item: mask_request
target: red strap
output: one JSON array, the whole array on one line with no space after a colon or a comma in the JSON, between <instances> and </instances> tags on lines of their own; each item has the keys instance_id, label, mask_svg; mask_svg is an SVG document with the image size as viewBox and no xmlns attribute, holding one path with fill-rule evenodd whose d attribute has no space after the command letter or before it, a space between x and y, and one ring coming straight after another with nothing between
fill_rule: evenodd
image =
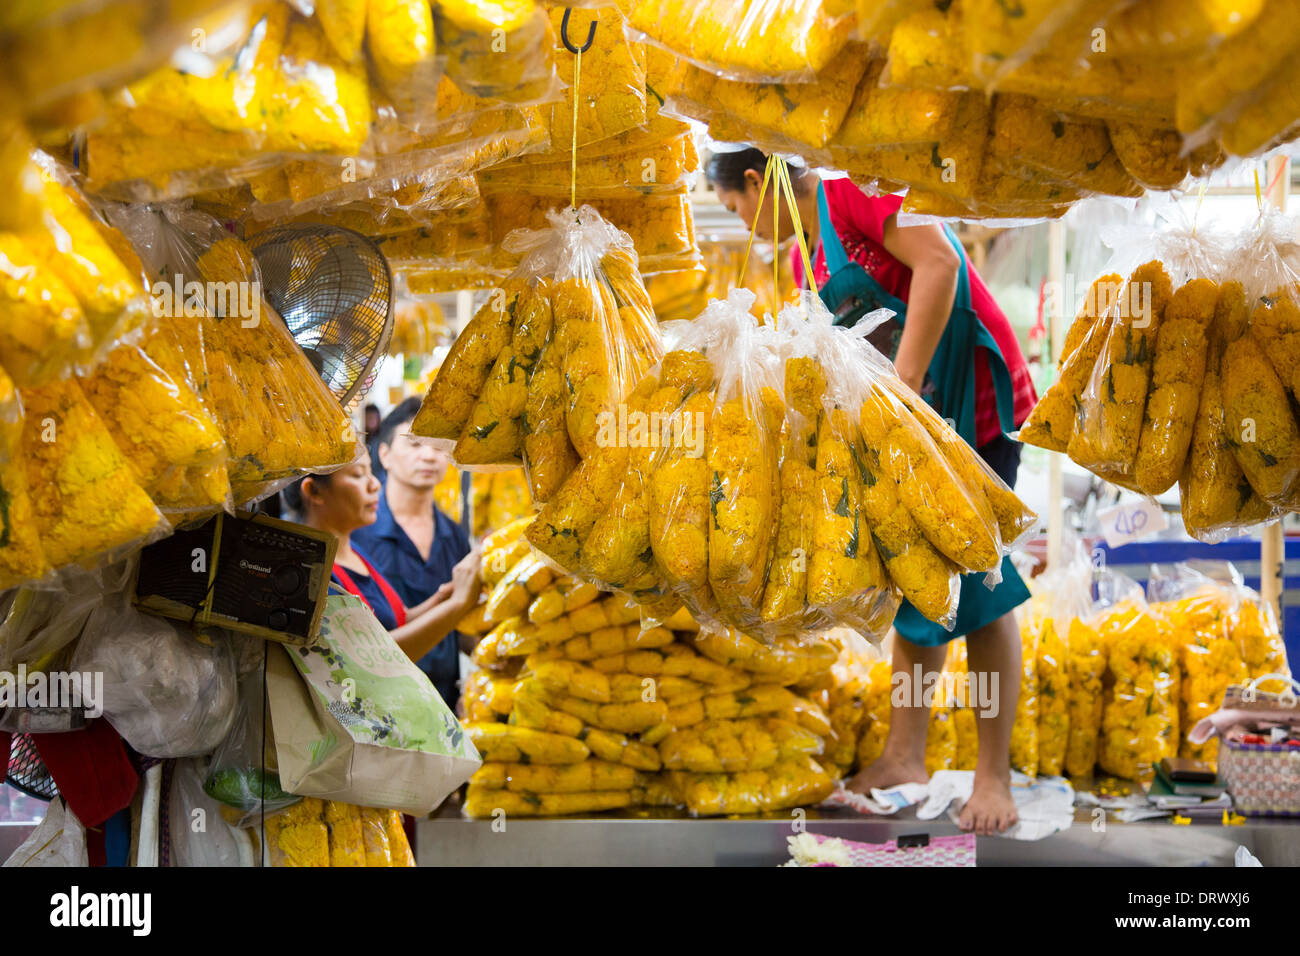
<instances>
[{"instance_id":1,"label":"red strap","mask_svg":"<svg viewBox=\"0 0 1300 956\"><path fill-rule=\"evenodd\" d=\"M388 603L398 627L403 626L407 619L405 606L395 591L364 557L354 551L356 555L363 563ZM348 573L340 564L334 563L334 574L346 590L359 598L369 606L369 602Z\"/></svg>"}]
</instances>

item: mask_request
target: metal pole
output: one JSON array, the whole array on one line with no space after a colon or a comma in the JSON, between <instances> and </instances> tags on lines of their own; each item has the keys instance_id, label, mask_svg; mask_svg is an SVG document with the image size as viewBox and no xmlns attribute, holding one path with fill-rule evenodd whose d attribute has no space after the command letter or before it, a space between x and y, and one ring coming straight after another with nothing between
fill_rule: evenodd
<instances>
[{"instance_id":1,"label":"metal pole","mask_svg":"<svg viewBox=\"0 0 1300 956\"><path fill-rule=\"evenodd\" d=\"M1282 619L1281 597L1283 586L1284 538L1281 520L1263 529L1261 540L1261 599L1271 605L1280 623ZM1290 177L1290 158L1286 156L1275 156L1268 161L1266 173L1268 186L1266 200L1282 211L1286 211Z\"/></svg>"}]
</instances>

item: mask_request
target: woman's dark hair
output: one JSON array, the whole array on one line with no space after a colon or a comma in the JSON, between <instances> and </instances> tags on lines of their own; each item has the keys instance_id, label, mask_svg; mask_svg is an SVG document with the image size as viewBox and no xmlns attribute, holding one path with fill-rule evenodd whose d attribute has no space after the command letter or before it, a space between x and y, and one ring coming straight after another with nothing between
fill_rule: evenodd
<instances>
[{"instance_id":1,"label":"woman's dark hair","mask_svg":"<svg viewBox=\"0 0 1300 956\"><path fill-rule=\"evenodd\" d=\"M712 153L706 165L706 178L711 186L735 192L742 192L746 189L745 174L752 169L762 177L767 167L768 155L754 146L734 151ZM808 170L803 166L790 165L791 181L797 186Z\"/></svg>"},{"instance_id":2,"label":"woman's dark hair","mask_svg":"<svg viewBox=\"0 0 1300 956\"><path fill-rule=\"evenodd\" d=\"M311 474L298 479L283 489L281 494L285 503L293 514L300 519L305 517L305 504L302 492L303 482L308 478L312 478L316 483L328 485L332 476L328 474Z\"/></svg>"}]
</instances>

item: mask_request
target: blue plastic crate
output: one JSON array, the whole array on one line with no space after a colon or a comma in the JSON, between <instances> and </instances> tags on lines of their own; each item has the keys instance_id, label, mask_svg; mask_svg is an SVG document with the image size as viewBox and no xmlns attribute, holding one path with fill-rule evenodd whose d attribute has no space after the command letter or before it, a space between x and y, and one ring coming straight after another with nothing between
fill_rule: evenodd
<instances>
[{"instance_id":1,"label":"blue plastic crate","mask_svg":"<svg viewBox=\"0 0 1300 956\"><path fill-rule=\"evenodd\" d=\"M1113 549L1099 541L1097 545L1104 553L1107 565L1139 582L1145 587L1153 564L1169 564L1192 560L1229 561L1236 567L1249 587L1259 590L1261 545L1259 538L1239 538L1214 545L1191 541L1182 542L1158 541L1131 543ZM1300 661L1300 538L1287 538L1284 547L1283 590L1281 595L1283 636L1289 661Z\"/></svg>"}]
</instances>

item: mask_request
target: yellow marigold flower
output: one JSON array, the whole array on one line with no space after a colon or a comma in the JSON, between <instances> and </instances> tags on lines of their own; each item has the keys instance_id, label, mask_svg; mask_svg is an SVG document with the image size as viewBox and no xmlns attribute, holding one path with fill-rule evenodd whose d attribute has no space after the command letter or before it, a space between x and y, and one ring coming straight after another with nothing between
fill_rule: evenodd
<instances>
[{"instance_id":1,"label":"yellow marigold flower","mask_svg":"<svg viewBox=\"0 0 1300 956\"><path fill-rule=\"evenodd\" d=\"M55 272L40 260L15 233L0 233L0 360L16 383L22 386L42 384L61 374L89 345L89 329L79 303Z\"/></svg>"},{"instance_id":2,"label":"yellow marigold flower","mask_svg":"<svg viewBox=\"0 0 1300 956\"><path fill-rule=\"evenodd\" d=\"M690 728L671 732L658 746L664 769L706 773L730 773L767 769L783 758L794 758L804 754L821 754L823 747L821 739L796 724L776 718L749 718L733 720L707 720Z\"/></svg>"},{"instance_id":3,"label":"yellow marigold flower","mask_svg":"<svg viewBox=\"0 0 1300 956\"><path fill-rule=\"evenodd\" d=\"M139 542L158 525L161 516L145 492L135 481L128 462L74 379L21 392L26 417L21 448L35 529L48 562L56 568L102 554L131 543Z\"/></svg>"},{"instance_id":4,"label":"yellow marigold flower","mask_svg":"<svg viewBox=\"0 0 1300 956\"><path fill-rule=\"evenodd\" d=\"M709 529L711 502L712 470L706 457L692 455L686 447L670 449L650 476L650 536L656 562L669 585L682 585L697 592L708 583ZM681 406L684 421L693 422L699 434L696 440L707 443L714 409L715 393L712 389L693 393Z\"/></svg>"},{"instance_id":5,"label":"yellow marigold flower","mask_svg":"<svg viewBox=\"0 0 1300 956\"><path fill-rule=\"evenodd\" d=\"M752 407L744 395L738 394L714 407L706 456L710 470L709 579L715 597L725 611L734 616L748 616L758 611L771 552L774 507L772 478L776 453L774 437L763 429L759 409Z\"/></svg>"},{"instance_id":6,"label":"yellow marigold flower","mask_svg":"<svg viewBox=\"0 0 1300 956\"><path fill-rule=\"evenodd\" d=\"M226 448L221 433L185 377L186 367L172 363L179 358L168 337L159 329L150 333L151 348L171 366L167 369L142 347L126 344L114 349L91 374L81 379L82 389L130 464L135 479L150 493L188 467L212 467L223 462ZM184 504L165 495L160 506Z\"/></svg>"},{"instance_id":7,"label":"yellow marigold flower","mask_svg":"<svg viewBox=\"0 0 1300 956\"><path fill-rule=\"evenodd\" d=\"M580 462L579 456L569 437L567 426L568 397L563 376L563 356L561 348L553 338L542 350L529 382L523 427L525 464L532 498L539 504L549 502Z\"/></svg>"},{"instance_id":8,"label":"yellow marigold flower","mask_svg":"<svg viewBox=\"0 0 1300 956\"><path fill-rule=\"evenodd\" d=\"M43 577L49 569L37 532L28 486L27 470L22 460L23 423L19 415L17 399L12 381L0 367L0 587L6 588Z\"/></svg>"},{"instance_id":9,"label":"yellow marigold flower","mask_svg":"<svg viewBox=\"0 0 1300 956\"><path fill-rule=\"evenodd\" d=\"M525 291L523 284L512 282L492 294L462 331L441 365L437 378L432 383L411 429L414 434L447 439L458 439L472 412L474 404L492 370L498 356L511 340L518 297Z\"/></svg>"},{"instance_id":10,"label":"yellow marigold flower","mask_svg":"<svg viewBox=\"0 0 1300 956\"><path fill-rule=\"evenodd\" d=\"M700 774L676 771L672 773L672 778L692 815L723 815L764 812L817 803L829 796L834 788L832 779L815 760L807 756L779 761L765 770L745 771L733 774Z\"/></svg>"},{"instance_id":11,"label":"yellow marigold flower","mask_svg":"<svg viewBox=\"0 0 1300 956\"><path fill-rule=\"evenodd\" d=\"M872 536L892 580L906 598L927 618L937 621L947 620L955 614L959 585L956 569L936 551L899 497L898 490L881 458L881 448L868 435L861 452L867 472L862 505Z\"/></svg>"},{"instance_id":12,"label":"yellow marigold flower","mask_svg":"<svg viewBox=\"0 0 1300 956\"><path fill-rule=\"evenodd\" d=\"M1265 352L1251 332L1226 345L1222 359L1220 380L1223 395L1225 436L1252 488L1266 501L1280 504L1288 501L1300 476L1300 430L1291 409L1285 388Z\"/></svg>"},{"instance_id":13,"label":"yellow marigold flower","mask_svg":"<svg viewBox=\"0 0 1300 956\"><path fill-rule=\"evenodd\" d=\"M545 287L525 288L515 300L512 339L498 354L455 447L454 459L463 464L506 464L522 460L524 419L528 394L528 379L537 362L552 325L551 303Z\"/></svg>"},{"instance_id":14,"label":"yellow marigold flower","mask_svg":"<svg viewBox=\"0 0 1300 956\"><path fill-rule=\"evenodd\" d=\"M267 843L273 866L298 867L330 867L329 831L322 817L323 802L312 798L305 798L303 802L282 813L268 818L266 822ZM310 809L311 813L291 813L300 809L305 810Z\"/></svg>"},{"instance_id":15,"label":"yellow marigold flower","mask_svg":"<svg viewBox=\"0 0 1300 956\"><path fill-rule=\"evenodd\" d=\"M326 36L340 57L347 62L352 62L359 55L366 30L367 0L317 0L316 15Z\"/></svg>"},{"instance_id":16,"label":"yellow marigold flower","mask_svg":"<svg viewBox=\"0 0 1300 956\"><path fill-rule=\"evenodd\" d=\"M498 762L527 762L535 764L571 764L580 762L589 756L590 752L583 742L573 738L508 724L490 723L472 723L465 726L467 735L485 761Z\"/></svg>"},{"instance_id":17,"label":"yellow marigold flower","mask_svg":"<svg viewBox=\"0 0 1300 956\"><path fill-rule=\"evenodd\" d=\"M923 400L910 390L894 386L893 391L925 428L944 458L962 480L977 504L981 495L994 516L1002 545L1007 548L1033 526L1036 516L951 427Z\"/></svg>"},{"instance_id":18,"label":"yellow marigold flower","mask_svg":"<svg viewBox=\"0 0 1300 956\"><path fill-rule=\"evenodd\" d=\"M45 171L40 170L40 212L38 221L24 224L18 234L26 248L50 274L57 276L78 301L89 325L93 342L97 345L113 340L121 332L129 329L148 312L142 305L143 288L139 277L131 274L107 241L77 197Z\"/></svg>"},{"instance_id":19,"label":"yellow marigold flower","mask_svg":"<svg viewBox=\"0 0 1300 956\"><path fill-rule=\"evenodd\" d=\"M1172 486L1183 470L1194 427L1197 407L1204 380L1208 343L1207 334L1219 297L1218 284L1208 279L1195 279L1183 285L1171 298L1157 336L1151 383L1138 451L1134 464L1134 480L1145 493L1155 496Z\"/></svg>"},{"instance_id":20,"label":"yellow marigold flower","mask_svg":"<svg viewBox=\"0 0 1300 956\"><path fill-rule=\"evenodd\" d=\"M524 472L520 469L492 473L487 509L487 519L486 528L495 528L502 527L518 518L532 514L535 510L528 488Z\"/></svg>"},{"instance_id":21,"label":"yellow marigold flower","mask_svg":"<svg viewBox=\"0 0 1300 956\"><path fill-rule=\"evenodd\" d=\"M1141 185L1150 189L1170 189L1182 182L1189 172L1189 161L1183 154L1183 136L1175 129L1156 129L1143 125L1113 121L1108 124L1110 139L1115 152L1127 172Z\"/></svg>"},{"instance_id":22,"label":"yellow marigold flower","mask_svg":"<svg viewBox=\"0 0 1300 956\"><path fill-rule=\"evenodd\" d=\"M478 95L522 103L534 101L548 93L554 76L552 31L546 12L531 0L500 0L493 2L478 0L439 0L435 5L435 19L439 44L448 57L447 68L449 75L460 85Z\"/></svg>"},{"instance_id":23,"label":"yellow marigold flower","mask_svg":"<svg viewBox=\"0 0 1300 956\"><path fill-rule=\"evenodd\" d=\"M1245 90L1255 90L1265 83L1271 74L1289 60L1294 46L1288 32L1300 10L1294 0L1266 3L1254 18L1243 17L1241 29L1215 46L1212 54L1179 71L1175 79L1177 90L1177 128L1187 133L1198 130L1227 111Z\"/></svg>"},{"instance_id":24,"label":"yellow marigold flower","mask_svg":"<svg viewBox=\"0 0 1300 956\"><path fill-rule=\"evenodd\" d=\"M365 850L362 833L361 807L336 801L326 801L323 816L329 831L329 866L334 867L365 867Z\"/></svg>"},{"instance_id":25,"label":"yellow marigold flower","mask_svg":"<svg viewBox=\"0 0 1300 956\"><path fill-rule=\"evenodd\" d=\"M530 793L505 790L485 790L471 784L467 789L464 807L466 815L472 818L491 818L500 810L510 816L560 816L625 808L632 804L632 791L625 790L549 793Z\"/></svg>"},{"instance_id":26,"label":"yellow marigold flower","mask_svg":"<svg viewBox=\"0 0 1300 956\"><path fill-rule=\"evenodd\" d=\"M1058 371L1063 370L1067 361L1084 342L1099 318L1109 314L1117 301L1124 284L1123 277L1116 273L1111 273L1098 277L1091 285L1078 313L1068 329L1061 347L1057 365Z\"/></svg>"},{"instance_id":27,"label":"yellow marigold flower","mask_svg":"<svg viewBox=\"0 0 1300 956\"><path fill-rule=\"evenodd\" d=\"M409 111L415 108L422 97L433 93L435 88L434 57L436 43L432 12L426 0L367 0L367 47L375 73L384 89L400 110Z\"/></svg>"},{"instance_id":28,"label":"yellow marigold flower","mask_svg":"<svg viewBox=\"0 0 1300 956\"><path fill-rule=\"evenodd\" d=\"M666 456L675 453L691 443L694 420L684 417L680 407L687 396L710 386L714 375L710 364L701 353L679 350L665 355L659 376L645 376L629 399L628 470L607 514L598 519L584 546L583 565L590 574L614 588L627 590L639 597L658 595L665 585L652 559L649 484L652 472Z\"/></svg>"},{"instance_id":29,"label":"yellow marigold flower","mask_svg":"<svg viewBox=\"0 0 1300 956\"><path fill-rule=\"evenodd\" d=\"M1149 775L1160 758L1177 755L1179 738L1178 729L1179 669L1171 639L1150 611L1131 603L1123 603L1107 613L1098 624L1108 648L1108 668L1113 681L1105 697L1098 762L1104 771L1126 779L1140 779Z\"/></svg>"},{"instance_id":30,"label":"yellow marigold flower","mask_svg":"<svg viewBox=\"0 0 1300 956\"><path fill-rule=\"evenodd\" d=\"M615 5L591 9L575 8L569 15L568 35L576 45L582 45L592 24L596 24L596 43L581 56L581 74L576 92L580 99L576 113L578 124L576 144L579 148L640 126L646 122L646 66L644 45L624 39L624 17ZM558 40L564 8L555 7L550 10L551 26L556 38L554 48L557 74L567 83L563 100L551 107L551 137L553 143L570 144L574 142L574 89L572 85L574 57Z\"/></svg>"},{"instance_id":31,"label":"yellow marigold flower","mask_svg":"<svg viewBox=\"0 0 1300 956\"><path fill-rule=\"evenodd\" d=\"M1127 196L1140 195L1141 188L1123 167L1112 146L1105 126L1078 116L1047 108L1032 97L1004 92L995 100L989 149L992 155L1027 167L1091 192Z\"/></svg>"},{"instance_id":32,"label":"yellow marigold flower","mask_svg":"<svg viewBox=\"0 0 1300 956\"><path fill-rule=\"evenodd\" d=\"M1067 449L1071 458L1085 467L1113 469L1123 475L1131 474L1141 432L1158 330L1172 294L1171 280L1159 262L1152 261L1137 268L1130 278L1126 290L1121 294L1118 312L1084 393L1080 397L1080 410L1075 430Z\"/></svg>"},{"instance_id":33,"label":"yellow marigold flower","mask_svg":"<svg viewBox=\"0 0 1300 956\"><path fill-rule=\"evenodd\" d=\"M1045 623L1051 625L1030 609L1022 613L1020 622L1021 662L1019 689L1010 745L1010 761L1012 767L1031 777L1036 776L1039 762L1039 678L1037 670L1037 659L1041 633Z\"/></svg>"},{"instance_id":34,"label":"yellow marigold flower","mask_svg":"<svg viewBox=\"0 0 1300 956\"><path fill-rule=\"evenodd\" d=\"M1107 664L1106 642L1099 630L1075 618L1070 624L1067 641L1069 686L1067 715L1068 737L1064 767L1071 776L1090 777L1098 760L1099 740L1103 710L1103 679Z\"/></svg>"},{"instance_id":35,"label":"yellow marigold flower","mask_svg":"<svg viewBox=\"0 0 1300 956\"><path fill-rule=\"evenodd\" d=\"M817 500L813 517L812 538L813 549L808 562L808 604L827 607L884 584L883 573L862 509L862 482L854 449L857 433L852 417L845 409L835 408L822 415L818 427L816 469Z\"/></svg>"},{"instance_id":36,"label":"yellow marigold flower","mask_svg":"<svg viewBox=\"0 0 1300 956\"><path fill-rule=\"evenodd\" d=\"M1260 297L1251 314L1249 322L1250 331L1265 353L1281 379L1293 396L1300 395L1300 310L1295 299L1300 290L1284 287Z\"/></svg>"},{"instance_id":37,"label":"yellow marigold flower","mask_svg":"<svg viewBox=\"0 0 1300 956\"><path fill-rule=\"evenodd\" d=\"M604 450L602 454L589 458L572 472L556 494L544 504L537 518L527 531L528 542L573 574L580 568L580 552L597 519L611 503L626 472L627 448L615 446Z\"/></svg>"},{"instance_id":38,"label":"yellow marigold flower","mask_svg":"<svg viewBox=\"0 0 1300 956\"><path fill-rule=\"evenodd\" d=\"M1248 674L1251 679L1273 673L1289 673L1285 649L1272 609L1259 602L1256 595L1248 594L1246 599L1239 602L1232 624L1234 637L1241 645ZM1264 682L1260 689L1277 692L1283 688L1269 685L1277 682Z\"/></svg>"},{"instance_id":39,"label":"yellow marigold flower","mask_svg":"<svg viewBox=\"0 0 1300 956\"><path fill-rule=\"evenodd\" d=\"M772 5L752 0L739 4L715 2L659 4L638 0L629 13L631 26L685 58L709 66L720 73L732 73L770 80L798 78L821 71L839 54L851 33L825 0L808 3Z\"/></svg>"},{"instance_id":40,"label":"yellow marigold flower","mask_svg":"<svg viewBox=\"0 0 1300 956\"><path fill-rule=\"evenodd\" d=\"M1223 147L1232 155L1247 156L1256 154L1295 137L1294 124L1300 113L1300 69L1291 57L1280 64L1266 82L1255 90L1251 100L1230 119L1223 123L1219 134Z\"/></svg>"},{"instance_id":41,"label":"yellow marigold flower","mask_svg":"<svg viewBox=\"0 0 1300 956\"><path fill-rule=\"evenodd\" d=\"M1255 492L1246 478L1229 442L1225 427L1225 413L1218 369L1221 346L1211 342L1192 439L1180 484L1180 496L1184 521L1189 533L1197 537L1204 537L1225 529L1243 527L1266 519L1272 509ZM1225 283L1220 302L1220 309L1235 300L1245 312L1240 283ZM1221 323L1216 316L1216 336Z\"/></svg>"},{"instance_id":42,"label":"yellow marigold flower","mask_svg":"<svg viewBox=\"0 0 1300 956\"><path fill-rule=\"evenodd\" d=\"M1063 773L1069 736L1069 706L1070 684L1069 661L1067 646L1051 619L1047 618L1043 621L1038 644L1036 663L1038 683L1038 774L1055 776Z\"/></svg>"},{"instance_id":43,"label":"yellow marigold flower","mask_svg":"<svg viewBox=\"0 0 1300 956\"><path fill-rule=\"evenodd\" d=\"M940 553L968 572L991 570L1001 559L996 520L986 498L970 490L948 464L924 427L908 409L881 386L875 385L860 412L863 435L869 444L881 450L881 464L895 483L899 497L925 535Z\"/></svg>"},{"instance_id":44,"label":"yellow marigold flower","mask_svg":"<svg viewBox=\"0 0 1300 956\"><path fill-rule=\"evenodd\" d=\"M1241 645L1232 632L1233 609L1227 593L1215 586L1207 586L1181 599L1156 605L1172 627L1172 642L1178 651L1182 674L1180 689L1180 718L1184 733L1178 755L1214 761L1217 751L1217 739L1202 745L1192 745L1186 738L1187 733L1201 719L1218 710L1222 704L1224 692L1230 684L1243 682L1248 676Z\"/></svg>"},{"instance_id":45,"label":"yellow marigold flower","mask_svg":"<svg viewBox=\"0 0 1300 956\"><path fill-rule=\"evenodd\" d=\"M832 141L837 145L853 148L939 140L948 134L957 115L962 97L976 95L941 89L906 88L880 85L881 74L886 64L885 59L870 59L867 64L843 123L835 133Z\"/></svg>"}]
</instances>

